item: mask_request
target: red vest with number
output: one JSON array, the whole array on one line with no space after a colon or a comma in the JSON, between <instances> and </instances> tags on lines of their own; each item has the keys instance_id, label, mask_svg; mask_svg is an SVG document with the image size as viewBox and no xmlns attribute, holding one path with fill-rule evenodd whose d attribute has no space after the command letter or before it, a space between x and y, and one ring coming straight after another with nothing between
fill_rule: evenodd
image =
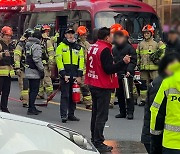
<instances>
[{"instance_id":1,"label":"red vest with number","mask_svg":"<svg viewBox=\"0 0 180 154\"><path fill-rule=\"evenodd\" d=\"M110 89L118 88L119 84L118 83L118 79L116 74L109 75L105 73L102 67L101 61L100 58L102 52L105 48L109 48L112 54L112 48L111 44L108 43L104 41L98 40L96 43L91 46L88 52L87 59L86 67L85 84L96 87Z\"/></svg>"}]
</instances>

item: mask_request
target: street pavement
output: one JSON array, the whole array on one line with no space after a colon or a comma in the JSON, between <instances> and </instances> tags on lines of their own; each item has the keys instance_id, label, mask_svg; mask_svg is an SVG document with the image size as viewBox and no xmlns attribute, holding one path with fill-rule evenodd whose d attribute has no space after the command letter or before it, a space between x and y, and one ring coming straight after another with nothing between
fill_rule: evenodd
<instances>
[{"instance_id":1,"label":"street pavement","mask_svg":"<svg viewBox=\"0 0 180 154\"><path fill-rule=\"evenodd\" d=\"M144 109L145 108L136 106L135 111L134 120L120 119L115 119L115 115L118 114L119 110L118 111L118 106L115 106L114 109L110 109L109 112L109 119L106 125L104 133L107 140L108 141L106 141L108 145L112 145L114 148L112 154L118 154L145 153L145 150L143 146L140 142L141 133L143 122L143 115ZM12 83L10 96L9 101L9 109L12 114L15 114L45 121L67 127L77 131L84 135L89 139L90 139L90 125L91 111L86 109L84 105L82 104L78 104L76 112L76 116L82 120L79 122L69 122L65 124L61 123L60 115L59 111L60 93L57 93L57 94L53 100L49 103L47 107L36 107L44 112L37 116L31 116L27 115L27 109L22 107L22 103L19 100L19 92L18 83L17 81L13 81ZM36 103L40 103L45 102L45 100L37 100Z\"/></svg>"}]
</instances>

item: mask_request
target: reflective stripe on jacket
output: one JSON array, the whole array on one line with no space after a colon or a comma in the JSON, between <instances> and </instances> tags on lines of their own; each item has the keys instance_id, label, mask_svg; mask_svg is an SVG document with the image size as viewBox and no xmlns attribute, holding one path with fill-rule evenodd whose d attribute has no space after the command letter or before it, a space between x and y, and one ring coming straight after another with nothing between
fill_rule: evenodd
<instances>
[{"instance_id":1,"label":"reflective stripe on jacket","mask_svg":"<svg viewBox=\"0 0 180 154\"><path fill-rule=\"evenodd\" d=\"M83 75L84 65L84 52L82 48L79 44L73 43L72 44L67 42L66 38L64 41L60 43L56 50L56 61L58 69L59 70L62 77L66 75L69 76L74 77L81 76Z\"/></svg>"},{"instance_id":2,"label":"reflective stripe on jacket","mask_svg":"<svg viewBox=\"0 0 180 154\"><path fill-rule=\"evenodd\" d=\"M153 38L148 41L142 40L144 41L140 42L138 46L136 51L138 56L138 65L139 65L141 70L157 70L158 68L158 66L153 63L150 58L150 55L154 53L159 50L159 49L164 50L162 56L164 55L165 49L166 47L164 43L160 41L158 44L157 42L153 40Z\"/></svg>"},{"instance_id":3,"label":"reflective stripe on jacket","mask_svg":"<svg viewBox=\"0 0 180 154\"><path fill-rule=\"evenodd\" d=\"M176 64L175 65L176 69L174 75L168 78L163 81L159 90L151 107L151 124L150 126L151 130L151 134L152 134L157 136L163 133L163 147L173 149L179 149L180 151L180 63Z\"/></svg>"}]
</instances>

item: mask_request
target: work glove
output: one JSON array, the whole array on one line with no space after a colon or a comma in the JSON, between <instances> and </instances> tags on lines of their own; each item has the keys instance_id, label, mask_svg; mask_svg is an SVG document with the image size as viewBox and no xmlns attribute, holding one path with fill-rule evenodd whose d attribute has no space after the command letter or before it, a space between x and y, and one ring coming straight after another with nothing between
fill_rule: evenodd
<instances>
[{"instance_id":1,"label":"work glove","mask_svg":"<svg viewBox=\"0 0 180 154\"><path fill-rule=\"evenodd\" d=\"M45 75L44 71L40 71L39 73L40 75L40 79L44 79Z\"/></svg>"},{"instance_id":2,"label":"work glove","mask_svg":"<svg viewBox=\"0 0 180 154\"><path fill-rule=\"evenodd\" d=\"M16 71L16 75L20 77L22 72L20 69L17 69Z\"/></svg>"}]
</instances>

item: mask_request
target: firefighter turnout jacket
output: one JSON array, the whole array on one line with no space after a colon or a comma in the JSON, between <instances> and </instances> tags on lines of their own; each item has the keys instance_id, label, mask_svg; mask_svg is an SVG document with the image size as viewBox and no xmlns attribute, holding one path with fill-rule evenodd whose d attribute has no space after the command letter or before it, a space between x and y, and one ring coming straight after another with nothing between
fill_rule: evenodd
<instances>
[{"instance_id":1,"label":"firefighter turnout jacket","mask_svg":"<svg viewBox=\"0 0 180 154\"><path fill-rule=\"evenodd\" d=\"M151 107L151 122L150 126L151 130L151 134L152 134L158 137L159 136L163 133L163 147L171 149L175 149L180 150L180 63L176 63L176 64L171 65L170 69L174 72L174 74L163 81L157 94Z\"/></svg>"},{"instance_id":2,"label":"firefighter turnout jacket","mask_svg":"<svg viewBox=\"0 0 180 154\"><path fill-rule=\"evenodd\" d=\"M14 62L13 57L13 48L10 42L10 44L5 43L5 42L1 37L0 42L0 76L14 76L15 74L15 73L12 66ZM5 56L5 52L7 52L5 51L10 52L10 56Z\"/></svg>"},{"instance_id":3,"label":"firefighter turnout jacket","mask_svg":"<svg viewBox=\"0 0 180 154\"><path fill-rule=\"evenodd\" d=\"M164 50L163 51L163 52L159 58L161 58L161 56L163 56L165 51L165 47L166 47L164 43L160 41L159 43L155 41L154 42L153 36L149 41L144 40L141 42L139 44L137 48L138 64L138 65L140 68L140 70L149 70L154 71L158 69L158 65L154 64L152 60L151 59L151 55L155 53L156 52Z\"/></svg>"},{"instance_id":4,"label":"firefighter turnout jacket","mask_svg":"<svg viewBox=\"0 0 180 154\"><path fill-rule=\"evenodd\" d=\"M44 65L48 65L50 69L51 67L52 69L52 65L53 66L55 62L54 57L55 59L55 54L53 45L50 38L48 37L46 33L42 34L43 39L42 44L43 53L42 57L43 63Z\"/></svg>"},{"instance_id":5,"label":"firefighter turnout jacket","mask_svg":"<svg viewBox=\"0 0 180 154\"><path fill-rule=\"evenodd\" d=\"M73 43L68 42L68 40L66 39L64 39L57 48L56 53L56 61L59 72L61 76L62 77L66 76L75 77L79 77L83 76L84 62L84 52L81 46L75 42Z\"/></svg>"},{"instance_id":6,"label":"firefighter turnout jacket","mask_svg":"<svg viewBox=\"0 0 180 154\"><path fill-rule=\"evenodd\" d=\"M26 39L23 35L20 39L20 40L17 45L14 51L14 57L15 69L18 69L26 67L25 66L25 51Z\"/></svg>"}]
</instances>

